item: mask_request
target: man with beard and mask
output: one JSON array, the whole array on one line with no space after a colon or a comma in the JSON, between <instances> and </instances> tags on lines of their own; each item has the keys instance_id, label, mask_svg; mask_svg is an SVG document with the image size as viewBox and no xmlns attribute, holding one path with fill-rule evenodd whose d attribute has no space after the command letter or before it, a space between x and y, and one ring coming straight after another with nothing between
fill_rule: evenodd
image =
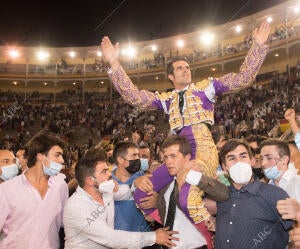
<instances>
[{"instance_id":1,"label":"man with beard and mask","mask_svg":"<svg viewBox=\"0 0 300 249\"><path fill-rule=\"evenodd\" d=\"M264 183L253 177L251 166L252 153L248 144L242 140L232 139L225 144L220 153L223 169L228 172L232 182L232 186L229 186L230 196L228 201L217 203L215 246L216 249L248 249L252 248L265 249L281 249L286 248L289 238L288 231L292 226L294 222L289 220L283 220L276 209L276 204L278 200L282 200L288 197L287 193L282 189L275 186Z\"/></svg>"},{"instance_id":2,"label":"man with beard and mask","mask_svg":"<svg viewBox=\"0 0 300 249\"><path fill-rule=\"evenodd\" d=\"M129 141L123 141L116 144L113 152L113 156L116 166L112 173L112 178L120 184L120 185L125 184L131 188L135 179L143 175L148 168L148 159L140 158L139 154L139 150L138 146L134 143ZM132 196L126 200L115 201L115 228L118 229L128 231L152 231L151 227L145 219L143 215L137 208Z\"/></svg>"},{"instance_id":3,"label":"man with beard and mask","mask_svg":"<svg viewBox=\"0 0 300 249\"><path fill-rule=\"evenodd\" d=\"M5 181L9 180L13 178L17 175L19 171L16 158L12 152L8 150L0 150L0 184Z\"/></svg>"},{"instance_id":4,"label":"man with beard and mask","mask_svg":"<svg viewBox=\"0 0 300 249\"><path fill-rule=\"evenodd\" d=\"M0 185L0 228L3 232L0 239L0 248L10 248L19 249L23 248L38 249L58 249L60 246L59 231L62 226L62 219L64 207L68 197L68 190L67 185L64 180L65 176L59 173L64 162L63 156L63 151L64 143L56 137L44 131L42 131L33 137L26 145L26 149L28 157L28 169L22 174L8 181L6 181Z\"/></svg>"},{"instance_id":5,"label":"man with beard and mask","mask_svg":"<svg viewBox=\"0 0 300 249\"><path fill-rule=\"evenodd\" d=\"M110 248L119 249L123 248L138 249L156 243L170 247L176 245L171 241L176 239L171 235L177 233L172 231L167 231L167 229L159 229L154 232L129 232L114 229L114 200L127 200L131 195L130 189L127 184L119 185L111 179L111 174L106 163L106 156L104 151L95 149L91 149L78 162L75 169L75 176L79 185L76 191L68 201L65 207L64 213L65 241L65 249L82 248L88 248L99 249Z\"/></svg>"}]
</instances>

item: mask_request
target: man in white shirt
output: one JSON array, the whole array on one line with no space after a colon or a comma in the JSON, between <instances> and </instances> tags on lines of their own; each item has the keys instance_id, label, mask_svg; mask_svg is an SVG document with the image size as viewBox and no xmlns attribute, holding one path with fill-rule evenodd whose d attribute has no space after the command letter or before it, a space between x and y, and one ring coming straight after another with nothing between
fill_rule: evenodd
<instances>
[{"instance_id":1,"label":"man in white shirt","mask_svg":"<svg viewBox=\"0 0 300 249\"><path fill-rule=\"evenodd\" d=\"M121 248L139 249L145 246L151 245L155 243L170 247L177 245L171 241L178 239L172 236L176 232L165 229L159 229L154 232L130 232L118 230L114 230L114 200L125 200L129 198L131 193L128 185L119 185L111 179L111 174L106 163L106 157L104 151L94 150L90 150L78 163L75 169L75 176L79 185L76 191L68 201L65 208L64 215L65 234L66 236L65 249L94 248L112 248L116 249Z\"/></svg>"},{"instance_id":2,"label":"man in white shirt","mask_svg":"<svg viewBox=\"0 0 300 249\"><path fill-rule=\"evenodd\" d=\"M278 201L277 206L278 211L282 215L284 219L296 219L296 213L300 211L300 177L297 172L294 168L288 167L290 159L290 152L288 144L284 141L276 139L266 139L261 145L262 168L264 169L264 173L267 178L270 179L270 183L280 187L288 193L291 198L284 200Z\"/></svg>"}]
</instances>

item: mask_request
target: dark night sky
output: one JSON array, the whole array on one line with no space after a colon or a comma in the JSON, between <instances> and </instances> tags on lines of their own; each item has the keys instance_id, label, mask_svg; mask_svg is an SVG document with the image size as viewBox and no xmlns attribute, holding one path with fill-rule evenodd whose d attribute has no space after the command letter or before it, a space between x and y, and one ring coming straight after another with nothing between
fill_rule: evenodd
<instances>
[{"instance_id":1,"label":"dark night sky","mask_svg":"<svg viewBox=\"0 0 300 249\"><path fill-rule=\"evenodd\" d=\"M141 41L159 38L196 31L200 29L202 25L209 24L215 25L225 23L232 18L236 19L256 12L283 2L286 0L187 0L181 1L175 0L171 1L167 0L108 0L66 1L62 0L58 1L54 0L50 1L44 0L35 1L31 0L25 1L6 1L2 3L0 29L0 45L13 44L21 46L93 46L97 45L103 35L109 35L113 41ZM94 29L106 18L105 22L96 30ZM122 5L110 16L113 11L120 4ZM241 8L241 12L237 13Z\"/></svg>"}]
</instances>

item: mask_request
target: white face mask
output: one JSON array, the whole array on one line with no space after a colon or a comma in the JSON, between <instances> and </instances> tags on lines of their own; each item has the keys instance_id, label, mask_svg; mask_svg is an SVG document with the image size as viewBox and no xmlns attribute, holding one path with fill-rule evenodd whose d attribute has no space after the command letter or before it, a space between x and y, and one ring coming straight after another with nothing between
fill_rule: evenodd
<instances>
[{"instance_id":1,"label":"white face mask","mask_svg":"<svg viewBox=\"0 0 300 249\"><path fill-rule=\"evenodd\" d=\"M11 179L16 176L17 176L18 172L18 168L17 164L10 164L12 165L3 166L1 167L2 175L1 173L0 178L4 181L10 180Z\"/></svg>"},{"instance_id":2,"label":"white face mask","mask_svg":"<svg viewBox=\"0 0 300 249\"><path fill-rule=\"evenodd\" d=\"M237 184L246 184L251 180L252 174L252 169L250 164L242 162L237 162L237 163L230 167L229 172L230 178Z\"/></svg>"},{"instance_id":3,"label":"white face mask","mask_svg":"<svg viewBox=\"0 0 300 249\"><path fill-rule=\"evenodd\" d=\"M102 193L113 193L114 187L115 189L115 184L113 180L109 180L105 181L99 184L99 192Z\"/></svg>"},{"instance_id":4,"label":"white face mask","mask_svg":"<svg viewBox=\"0 0 300 249\"><path fill-rule=\"evenodd\" d=\"M99 181L94 177L92 177L95 181L99 183L99 185L98 188L100 193L113 193L114 187L115 189L115 184L113 180L111 179L112 180L107 180L101 183L100 184Z\"/></svg>"}]
</instances>

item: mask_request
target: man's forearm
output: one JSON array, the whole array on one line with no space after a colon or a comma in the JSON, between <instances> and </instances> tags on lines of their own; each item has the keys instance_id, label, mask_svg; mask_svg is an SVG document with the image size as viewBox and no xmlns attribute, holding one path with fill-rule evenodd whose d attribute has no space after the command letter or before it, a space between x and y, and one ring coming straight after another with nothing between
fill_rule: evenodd
<instances>
[{"instance_id":1,"label":"man's forearm","mask_svg":"<svg viewBox=\"0 0 300 249\"><path fill-rule=\"evenodd\" d=\"M260 69L269 49L268 46L264 45L265 44L259 45L258 43L254 42L249 51L240 69L239 73L230 73L220 77L219 81L221 82L231 90L244 88L252 84L255 79L256 76Z\"/></svg>"},{"instance_id":2,"label":"man's forearm","mask_svg":"<svg viewBox=\"0 0 300 249\"><path fill-rule=\"evenodd\" d=\"M156 100L155 95L155 94L149 91L145 90L139 90L132 82L124 70L121 65L115 65L109 70L108 71L108 75L112 83L121 96L123 97L125 101L134 106L137 106L141 108L147 108L152 107L153 102Z\"/></svg>"},{"instance_id":3,"label":"man's forearm","mask_svg":"<svg viewBox=\"0 0 300 249\"><path fill-rule=\"evenodd\" d=\"M221 202L226 201L229 197L229 189L222 183L215 179L202 175L201 179L198 185L197 186L204 191L207 195L206 197L212 200Z\"/></svg>"}]
</instances>

